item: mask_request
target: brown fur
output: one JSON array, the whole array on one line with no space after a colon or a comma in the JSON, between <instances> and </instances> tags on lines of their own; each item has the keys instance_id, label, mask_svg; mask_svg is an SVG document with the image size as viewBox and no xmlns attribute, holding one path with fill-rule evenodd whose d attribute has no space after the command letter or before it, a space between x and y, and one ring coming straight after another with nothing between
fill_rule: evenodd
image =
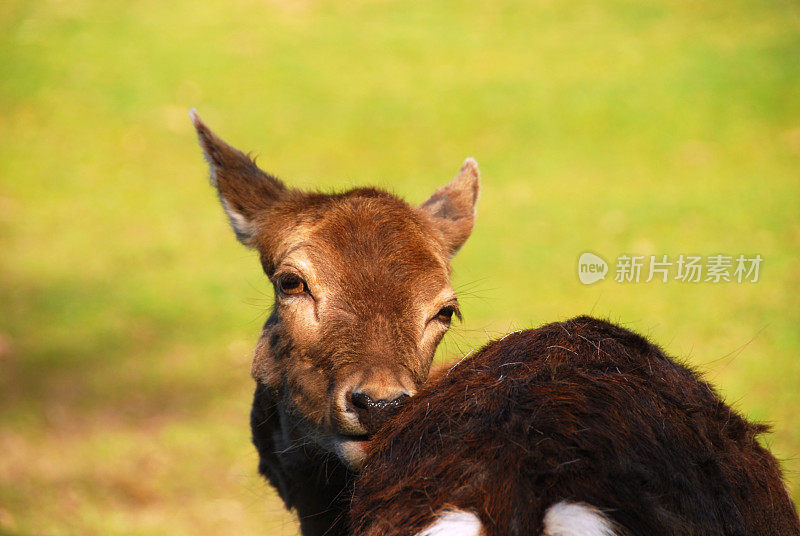
<instances>
[{"instance_id":1,"label":"brown fur","mask_svg":"<svg viewBox=\"0 0 800 536\"><path fill-rule=\"evenodd\" d=\"M474 512L483 523L485 536L541 536L546 509L562 500L596 507L614 523L618 535L639 536L800 536L800 522L784 485L777 460L756 439L767 427L749 422L722 401L707 383L642 337L623 328L593 318L581 317L511 334L488 345L429 382L374 436L367 461L355 485L351 516L354 536L405 536L415 534L431 524L443 510L450 508Z\"/></svg>"},{"instance_id":2,"label":"brown fur","mask_svg":"<svg viewBox=\"0 0 800 536\"><path fill-rule=\"evenodd\" d=\"M374 432L408 394L413 396L427 378L436 347L450 325L442 310L459 315L456 297L449 283L449 261L471 233L479 187L477 164L469 158L453 181L436 191L430 199L417 208L386 192L366 187L332 195L304 192L286 187L280 180L260 170L249 157L220 140L193 112L192 118L211 169L212 179L239 241L257 250L265 273L277 287L275 305L258 342L251 370L257 384L251 419L254 441L261 457L260 471L276 486L288 507L297 508L304 534L339 534L344 529L341 515L346 505L341 498L364 454L361 440ZM285 278L301 278L304 291L293 295L281 291Z\"/></svg>"}]
</instances>

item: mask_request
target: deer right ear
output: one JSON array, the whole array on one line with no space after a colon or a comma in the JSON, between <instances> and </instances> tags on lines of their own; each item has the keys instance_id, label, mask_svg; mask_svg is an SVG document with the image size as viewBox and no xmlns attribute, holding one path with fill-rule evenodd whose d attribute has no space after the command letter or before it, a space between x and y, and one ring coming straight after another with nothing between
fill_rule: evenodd
<instances>
[{"instance_id":1,"label":"deer right ear","mask_svg":"<svg viewBox=\"0 0 800 536\"><path fill-rule=\"evenodd\" d=\"M480 189L478 164L473 158L467 158L456 176L451 182L435 191L433 195L419 207L430 215L443 236L448 253L452 257L460 248L471 234L475 218L475 209Z\"/></svg>"},{"instance_id":2,"label":"deer right ear","mask_svg":"<svg viewBox=\"0 0 800 536\"><path fill-rule=\"evenodd\" d=\"M195 109L191 109L190 116L210 167L212 184L216 187L222 204L239 241L252 248L255 229L254 221L257 214L270 206L284 194L286 188L280 180L262 171L249 156L230 146L210 130L199 117Z\"/></svg>"}]
</instances>

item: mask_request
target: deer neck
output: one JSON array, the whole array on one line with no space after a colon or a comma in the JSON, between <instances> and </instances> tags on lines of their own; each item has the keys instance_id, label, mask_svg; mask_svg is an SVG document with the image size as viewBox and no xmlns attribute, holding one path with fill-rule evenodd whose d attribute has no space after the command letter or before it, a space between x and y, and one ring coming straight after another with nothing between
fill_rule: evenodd
<instances>
[{"instance_id":1,"label":"deer neck","mask_svg":"<svg viewBox=\"0 0 800 536\"><path fill-rule=\"evenodd\" d=\"M252 440L259 454L259 473L266 477L277 490L288 509L296 509L300 521L302 535L307 536L323 535L334 536L346 534L346 513L349 507L350 490L355 476L336 455L325 451L315 443L303 436L302 427L281 387L269 386L257 379L251 414ZM291 346L289 341L282 340L280 329L276 329L279 319L274 311L265 325L265 332L276 333L274 337L265 337L273 349L286 351ZM287 355L276 355L276 359L287 358Z\"/></svg>"}]
</instances>

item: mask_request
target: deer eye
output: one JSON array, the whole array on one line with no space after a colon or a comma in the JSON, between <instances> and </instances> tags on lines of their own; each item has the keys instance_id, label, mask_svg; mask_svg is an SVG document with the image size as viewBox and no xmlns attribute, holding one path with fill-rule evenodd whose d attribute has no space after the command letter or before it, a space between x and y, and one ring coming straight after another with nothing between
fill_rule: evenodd
<instances>
[{"instance_id":1,"label":"deer eye","mask_svg":"<svg viewBox=\"0 0 800 536\"><path fill-rule=\"evenodd\" d=\"M297 275L289 273L279 276L277 282L277 289L281 295L286 296L298 295L307 292L307 286L304 280Z\"/></svg>"},{"instance_id":2,"label":"deer eye","mask_svg":"<svg viewBox=\"0 0 800 536\"><path fill-rule=\"evenodd\" d=\"M451 323L453 315L458 313L455 307L451 305L443 307L439 310L434 318L439 321L447 325Z\"/></svg>"}]
</instances>

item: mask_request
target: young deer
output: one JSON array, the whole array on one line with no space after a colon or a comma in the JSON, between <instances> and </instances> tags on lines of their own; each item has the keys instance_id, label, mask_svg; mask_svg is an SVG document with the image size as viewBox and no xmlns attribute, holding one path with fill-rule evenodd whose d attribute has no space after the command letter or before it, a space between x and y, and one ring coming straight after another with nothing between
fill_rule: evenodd
<instances>
[{"instance_id":1,"label":"young deer","mask_svg":"<svg viewBox=\"0 0 800 536\"><path fill-rule=\"evenodd\" d=\"M457 176L417 208L386 192L366 187L331 195L298 191L259 169L251 159L214 135L193 110L191 116L211 170L211 178L239 242L258 251L264 272L274 284L275 303L255 350L252 373L257 385L251 415L252 438L260 457L259 470L277 489L287 507L297 509L303 535L343 535L353 473L362 464L366 442L405 399L415 394L428 376L435 349L460 309L449 279L449 261L472 232L480 180L476 161L467 159Z\"/></svg>"},{"instance_id":2,"label":"young deer","mask_svg":"<svg viewBox=\"0 0 800 536\"><path fill-rule=\"evenodd\" d=\"M800 522L783 482L778 462L756 439L768 427L750 423L722 401L707 383L638 334L591 317L582 317L511 334L464 359L436 380L432 379L372 439L367 460L355 484L351 515L353 536L799 536Z\"/></svg>"}]
</instances>

